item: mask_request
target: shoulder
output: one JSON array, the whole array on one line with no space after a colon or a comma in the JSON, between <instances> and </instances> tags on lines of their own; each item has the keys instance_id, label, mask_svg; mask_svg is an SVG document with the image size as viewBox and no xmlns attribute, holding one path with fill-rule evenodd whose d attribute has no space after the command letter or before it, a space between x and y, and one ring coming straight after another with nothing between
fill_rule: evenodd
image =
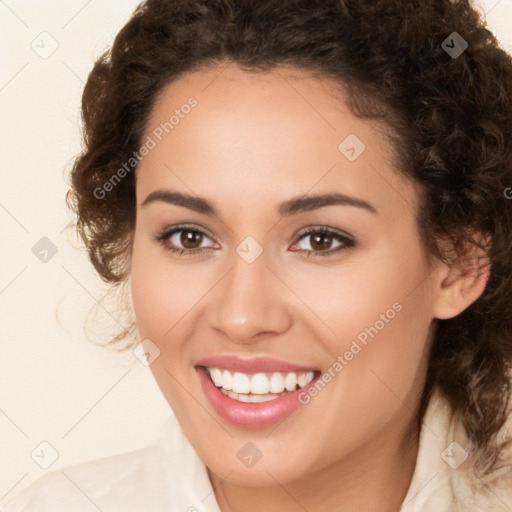
<instances>
[{"instance_id":1,"label":"shoulder","mask_svg":"<svg viewBox=\"0 0 512 512\"><path fill-rule=\"evenodd\" d=\"M168 420L159 439L145 447L121 454L85 462L49 472L34 482L8 502L0 512L99 512L139 512L143 510L150 510L156 512L173 509L181 509L186 510L197 501L198 494L202 498L207 495L210 489L205 466L189 445L176 420L173 418Z\"/></svg>"},{"instance_id":2,"label":"shoulder","mask_svg":"<svg viewBox=\"0 0 512 512\"><path fill-rule=\"evenodd\" d=\"M452 436L456 439L461 439L465 444L468 453L467 463L460 466L460 470L453 475L453 485L458 493L462 511L468 509L501 512L510 512L512 508L512 395L507 408L508 412L507 420L496 436L496 442L501 447L498 460L492 465L485 459L481 460L478 452L467 439L464 429L460 423L454 420L451 429ZM481 467L491 467L484 472Z\"/></svg>"},{"instance_id":3,"label":"shoulder","mask_svg":"<svg viewBox=\"0 0 512 512\"><path fill-rule=\"evenodd\" d=\"M436 392L431 399L423 419L416 467L407 496L402 506L409 512L432 510L439 512L491 512L510 512L512 508L512 453L503 451L499 465L484 477L475 469L474 452L463 427L453 413L447 401ZM499 436L502 440L512 438L512 415L509 414L507 422L502 429Z\"/></svg>"},{"instance_id":4,"label":"shoulder","mask_svg":"<svg viewBox=\"0 0 512 512\"><path fill-rule=\"evenodd\" d=\"M157 469L161 463L156 444L138 450L87 462L52 471L39 478L6 505L2 512L29 512L50 511L55 512L72 510L83 512L103 510L112 510L111 495L123 496L119 503L121 507L129 504L134 506L133 510L144 510L144 502L140 501L141 493L147 495L148 491L158 492L162 472ZM132 510L122 508L119 510Z\"/></svg>"}]
</instances>

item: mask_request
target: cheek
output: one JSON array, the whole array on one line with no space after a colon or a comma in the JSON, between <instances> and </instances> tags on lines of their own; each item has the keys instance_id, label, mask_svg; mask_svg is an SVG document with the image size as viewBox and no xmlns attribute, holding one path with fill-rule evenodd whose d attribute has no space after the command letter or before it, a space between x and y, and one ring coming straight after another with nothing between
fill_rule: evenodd
<instances>
[{"instance_id":1,"label":"cheek","mask_svg":"<svg viewBox=\"0 0 512 512\"><path fill-rule=\"evenodd\" d=\"M180 413L186 400L183 390L178 381L186 382L190 378L189 358L186 352L187 345L185 341L191 336L190 325L187 315L204 292L200 289L199 280L190 278L190 272L184 272L182 267L170 263L165 252L158 247L148 242L140 243L136 237L134 243L131 264L130 287L134 312L140 339L150 339L159 349L159 356L150 364L150 369L163 394L173 411Z\"/></svg>"},{"instance_id":2,"label":"cheek","mask_svg":"<svg viewBox=\"0 0 512 512\"><path fill-rule=\"evenodd\" d=\"M334 375L332 391L344 404L344 411L350 410L372 415L376 425L395 409L401 406L401 400L413 407L416 393L421 385L427 358L429 328L431 324L430 301L427 284L423 282L428 274L422 255L420 247L412 244L407 251L397 252L391 244L378 252L348 262L337 269L329 268L290 273L287 278L295 292L310 309L303 317L329 356L325 361L324 369ZM327 407L327 392L318 402L323 407ZM381 404L388 404L384 411Z\"/></svg>"},{"instance_id":3,"label":"cheek","mask_svg":"<svg viewBox=\"0 0 512 512\"><path fill-rule=\"evenodd\" d=\"M420 248L412 244L406 252L402 250L399 254L392 244L381 244L379 250L350 255L336 266L313 265L309 263L281 269L283 273L283 279L308 308L302 317L317 334L318 338L328 345L330 354L348 349L351 341L358 337L362 340L369 336L368 331L390 332L399 327L394 334L395 341L410 336L405 331L401 336L400 331L412 320L421 322L422 317L426 319L430 314L428 296L420 285L428 274L428 270L424 263Z\"/></svg>"},{"instance_id":4,"label":"cheek","mask_svg":"<svg viewBox=\"0 0 512 512\"><path fill-rule=\"evenodd\" d=\"M139 243L135 240L131 265L131 291L133 307L140 336L144 337L166 339L174 333L178 325L181 330L184 324L183 320L208 290L208 281L197 267L192 271L187 267L172 262L164 250L149 243Z\"/></svg>"}]
</instances>

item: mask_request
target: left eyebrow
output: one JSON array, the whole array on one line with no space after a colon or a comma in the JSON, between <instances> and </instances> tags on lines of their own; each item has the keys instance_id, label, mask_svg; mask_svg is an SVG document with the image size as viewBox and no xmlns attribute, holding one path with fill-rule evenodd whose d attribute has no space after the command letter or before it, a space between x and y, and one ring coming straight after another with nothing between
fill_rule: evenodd
<instances>
[{"instance_id":1,"label":"left eyebrow","mask_svg":"<svg viewBox=\"0 0 512 512\"><path fill-rule=\"evenodd\" d=\"M376 208L365 200L339 193L332 193L310 196L300 196L286 201L280 204L278 211L281 217L287 217L298 213L311 211L328 206L336 205L347 206L351 206L368 210L372 213L377 214Z\"/></svg>"},{"instance_id":2,"label":"left eyebrow","mask_svg":"<svg viewBox=\"0 0 512 512\"><path fill-rule=\"evenodd\" d=\"M299 214L297 213L307 212L333 205L350 206L364 209L374 214L378 214L376 208L365 200L339 193L333 193L310 196L305 195L292 198L281 203L278 208L278 212L281 218ZM174 191L161 189L151 192L140 206L145 206L153 202L159 201L184 207L202 214L210 216L218 216L218 209L211 202L204 198Z\"/></svg>"}]
</instances>

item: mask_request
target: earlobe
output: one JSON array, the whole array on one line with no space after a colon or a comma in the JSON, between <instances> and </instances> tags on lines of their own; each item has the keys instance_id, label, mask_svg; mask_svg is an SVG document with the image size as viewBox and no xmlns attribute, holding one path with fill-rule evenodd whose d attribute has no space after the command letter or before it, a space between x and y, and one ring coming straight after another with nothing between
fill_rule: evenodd
<instances>
[{"instance_id":1,"label":"earlobe","mask_svg":"<svg viewBox=\"0 0 512 512\"><path fill-rule=\"evenodd\" d=\"M450 264L444 263L439 266L436 272L437 278L435 283L436 293L434 308L434 317L438 319L449 319L458 315L479 298L484 291L490 275L490 261L481 245L467 243L468 247L463 255Z\"/></svg>"}]
</instances>

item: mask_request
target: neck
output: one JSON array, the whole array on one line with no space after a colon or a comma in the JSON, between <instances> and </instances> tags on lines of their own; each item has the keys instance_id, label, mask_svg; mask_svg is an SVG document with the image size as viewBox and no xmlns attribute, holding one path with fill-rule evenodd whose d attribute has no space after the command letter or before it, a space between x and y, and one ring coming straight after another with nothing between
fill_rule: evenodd
<instances>
[{"instance_id":1,"label":"neck","mask_svg":"<svg viewBox=\"0 0 512 512\"><path fill-rule=\"evenodd\" d=\"M317 472L303 476L300 480L284 484L276 481L276 485L265 487L243 487L232 484L209 471L210 477L221 512L254 512L264 510L268 512L293 512L335 510L339 512L358 510L372 510L378 512L398 512L408 490L415 467L419 442L419 426L416 421L409 424L396 435L396 426L387 429L395 435L388 435L381 431L378 437L348 457Z\"/></svg>"}]
</instances>

